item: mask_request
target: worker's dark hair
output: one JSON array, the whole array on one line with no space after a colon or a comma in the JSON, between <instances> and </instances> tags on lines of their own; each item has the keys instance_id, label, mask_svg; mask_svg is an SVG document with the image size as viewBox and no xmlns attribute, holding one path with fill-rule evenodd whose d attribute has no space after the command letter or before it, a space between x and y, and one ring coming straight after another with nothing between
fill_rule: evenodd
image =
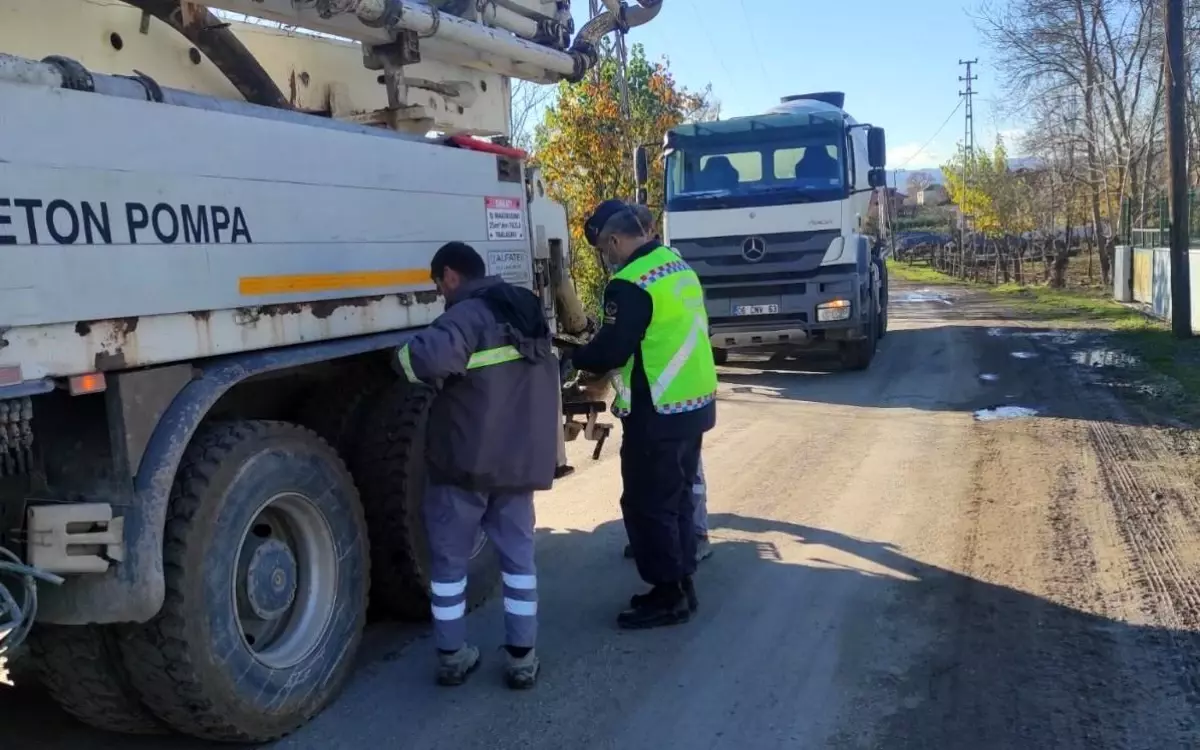
<instances>
[{"instance_id":1,"label":"worker's dark hair","mask_svg":"<svg viewBox=\"0 0 1200 750\"><path fill-rule=\"evenodd\" d=\"M629 206L636 216L646 235L658 239L661 234L655 229L653 215L650 209L646 206L642 204L629 204Z\"/></svg>"},{"instance_id":2,"label":"worker's dark hair","mask_svg":"<svg viewBox=\"0 0 1200 750\"><path fill-rule=\"evenodd\" d=\"M651 227L644 226L637 213L632 207L627 207L611 215L601 229L597 236L608 234L626 237L640 237L644 235L653 235Z\"/></svg>"},{"instance_id":3,"label":"worker's dark hair","mask_svg":"<svg viewBox=\"0 0 1200 750\"><path fill-rule=\"evenodd\" d=\"M445 272L448 268L455 271L466 279L478 279L486 276L486 267L482 258L474 248L463 242L454 241L445 244L437 250L431 262L431 276L438 281L443 278Z\"/></svg>"}]
</instances>

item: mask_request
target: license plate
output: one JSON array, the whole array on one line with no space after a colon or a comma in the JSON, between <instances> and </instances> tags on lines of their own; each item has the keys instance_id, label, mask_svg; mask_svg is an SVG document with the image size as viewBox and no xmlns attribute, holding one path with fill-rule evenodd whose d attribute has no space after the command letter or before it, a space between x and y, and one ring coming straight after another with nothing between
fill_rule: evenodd
<instances>
[{"instance_id":1,"label":"license plate","mask_svg":"<svg viewBox=\"0 0 1200 750\"><path fill-rule=\"evenodd\" d=\"M766 304L762 305L738 305L734 306L734 316L762 315L775 314L779 313L779 305L775 304Z\"/></svg>"}]
</instances>

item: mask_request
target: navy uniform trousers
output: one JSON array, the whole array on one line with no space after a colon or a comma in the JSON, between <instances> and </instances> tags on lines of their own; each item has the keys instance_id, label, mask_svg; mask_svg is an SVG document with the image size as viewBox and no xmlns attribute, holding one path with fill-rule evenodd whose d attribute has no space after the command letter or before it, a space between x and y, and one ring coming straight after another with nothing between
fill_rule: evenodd
<instances>
[{"instance_id":1,"label":"navy uniform trousers","mask_svg":"<svg viewBox=\"0 0 1200 750\"><path fill-rule=\"evenodd\" d=\"M627 534L639 574L644 581L653 586L676 583L696 572L696 498L694 487L701 455L702 436L679 439L649 439L627 431L623 436L620 453L623 488L621 507Z\"/></svg>"}]
</instances>

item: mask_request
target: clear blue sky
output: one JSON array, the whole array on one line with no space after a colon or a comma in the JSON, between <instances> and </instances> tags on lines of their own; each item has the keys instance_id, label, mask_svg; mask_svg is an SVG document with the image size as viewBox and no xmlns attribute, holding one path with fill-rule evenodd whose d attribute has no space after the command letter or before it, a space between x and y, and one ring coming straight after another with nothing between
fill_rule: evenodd
<instances>
[{"instance_id":1,"label":"clear blue sky","mask_svg":"<svg viewBox=\"0 0 1200 750\"><path fill-rule=\"evenodd\" d=\"M960 59L978 58L975 109L977 143L991 145L997 131L1004 133L1014 154L1020 122L999 117L992 102L1001 94L996 72L988 66L988 53L967 10L976 7L976 0L921 0L907 3L873 0L664 0L663 11L653 22L629 32L629 43L643 43L651 60L667 56L678 83L695 90L712 83L714 96L722 102L722 116L753 114L774 105L782 95L829 90L845 91L848 111L857 119L887 128L890 169L937 167L962 138L963 124L961 109L923 153L915 154L932 137L958 102ZM580 0L573 3L578 29L588 16L588 2Z\"/></svg>"}]
</instances>

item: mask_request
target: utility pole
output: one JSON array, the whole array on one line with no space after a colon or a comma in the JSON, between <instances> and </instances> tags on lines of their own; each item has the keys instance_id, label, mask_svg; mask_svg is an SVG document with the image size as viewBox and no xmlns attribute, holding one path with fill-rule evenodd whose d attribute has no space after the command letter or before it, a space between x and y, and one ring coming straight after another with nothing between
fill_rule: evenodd
<instances>
[{"instance_id":1,"label":"utility pole","mask_svg":"<svg viewBox=\"0 0 1200 750\"><path fill-rule=\"evenodd\" d=\"M969 166L973 161L974 145L973 101L973 83L979 77L972 74L972 67L978 63L978 58L970 60L959 60L959 65L966 67L966 76L959 76L958 80L965 83L965 90L960 90L959 95L964 98L964 156L962 168L962 198L960 208L960 265L965 276L965 261L967 241L966 200L968 194Z\"/></svg>"},{"instance_id":2,"label":"utility pole","mask_svg":"<svg viewBox=\"0 0 1200 750\"><path fill-rule=\"evenodd\" d=\"M1189 263L1189 204L1187 169L1187 138L1185 108L1187 79L1184 50L1184 0L1166 0L1165 27L1166 40L1164 62L1167 85L1167 129L1170 170L1169 189L1170 214L1169 251L1171 279L1171 313L1173 334L1178 338L1189 338L1192 334L1191 327Z\"/></svg>"}]
</instances>

